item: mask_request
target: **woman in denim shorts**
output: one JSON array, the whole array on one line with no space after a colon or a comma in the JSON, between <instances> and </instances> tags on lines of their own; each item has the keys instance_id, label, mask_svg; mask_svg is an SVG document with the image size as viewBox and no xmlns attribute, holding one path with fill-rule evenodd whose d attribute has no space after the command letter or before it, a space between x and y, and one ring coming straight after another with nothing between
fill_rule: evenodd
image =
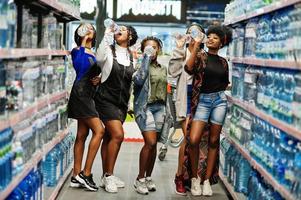
<instances>
[{"instance_id":1,"label":"woman in denim shorts","mask_svg":"<svg viewBox=\"0 0 301 200\"><path fill-rule=\"evenodd\" d=\"M197 196L201 195L208 196L212 196L212 191L210 183L215 182L218 171L218 162L219 140L227 109L227 99L224 92L229 84L228 73L228 65L226 60L218 55L219 49L229 44L232 38L232 34L230 30L223 26L215 25L209 27L207 31L207 38L206 45L208 49L208 53L198 47L205 37L198 36L195 40L195 45L190 57L186 63L185 68L186 72L194 76L193 85L193 89L191 105L191 118L188 126L189 138L188 155L191 166L191 191L192 195ZM198 172L200 153L200 145L203 131L208 123L210 122L207 160L204 165L200 167L202 171ZM201 180L202 177L203 185L203 192L200 185ZM201 178L198 175L200 173Z\"/></svg>"},{"instance_id":2,"label":"woman in denim shorts","mask_svg":"<svg viewBox=\"0 0 301 200\"><path fill-rule=\"evenodd\" d=\"M186 36L178 37L176 39L176 46L173 50L171 58L169 62L168 73L174 78L178 78L176 92L176 103L175 101L177 121L180 121L184 137L186 137L186 132L190 114L191 112L191 107L192 85L193 77L186 73L184 67L187 61L194 46L194 40L191 36L191 32L196 31L196 30L200 32L205 33L204 28L200 25L196 23L192 23L188 28L186 32ZM179 149L178 162L178 166L174 181L175 185L175 192L180 195L186 195L186 189L184 186L184 176L185 172L183 168L184 156L186 144L186 140L183 141ZM200 48L204 48L204 43L200 44Z\"/></svg>"},{"instance_id":3,"label":"woman in denim shorts","mask_svg":"<svg viewBox=\"0 0 301 200\"><path fill-rule=\"evenodd\" d=\"M148 194L149 191L155 191L156 187L151 178L151 176L155 162L157 150L157 142L161 132L164 121L165 113L165 107L167 92L167 71L166 67L160 65L157 61L157 56L162 48L162 42L158 38L150 36L145 38L141 43L141 49L143 53L142 63L140 67L134 76L133 80L134 84L134 109L135 119L142 133L144 140L144 145L140 152L139 167L139 173L134 183L134 186L137 192L141 194Z\"/></svg>"}]
</instances>

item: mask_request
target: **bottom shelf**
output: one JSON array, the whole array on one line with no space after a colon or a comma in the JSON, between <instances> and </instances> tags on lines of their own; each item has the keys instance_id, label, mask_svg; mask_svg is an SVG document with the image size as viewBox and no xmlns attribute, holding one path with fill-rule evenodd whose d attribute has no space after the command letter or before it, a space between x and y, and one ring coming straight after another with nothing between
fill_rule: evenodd
<instances>
[{"instance_id":1,"label":"bottom shelf","mask_svg":"<svg viewBox=\"0 0 301 200\"><path fill-rule=\"evenodd\" d=\"M246 196L243 195L243 194L235 192L233 186L228 182L226 178L223 174L221 170L219 170L219 176L221 180L227 189L228 191L231 195L234 200L246 200Z\"/></svg>"},{"instance_id":2,"label":"bottom shelf","mask_svg":"<svg viewBox=\"0 0 301 200\"><path fill-rule=\"evenodd\" d=\"M45 196L44 194L45 199L51 200L55 200L57 197L65 182L68 178L72 170L73 164L71 163L69 167L67 169L64 174L60 179L58 183L55 187L45 187Z\"/></svg>"}]
</instances>

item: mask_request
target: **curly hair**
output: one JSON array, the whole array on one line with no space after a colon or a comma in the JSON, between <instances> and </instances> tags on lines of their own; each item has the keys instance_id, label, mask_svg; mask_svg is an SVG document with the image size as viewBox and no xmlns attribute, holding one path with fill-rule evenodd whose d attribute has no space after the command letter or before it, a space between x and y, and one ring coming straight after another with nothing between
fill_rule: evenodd
<instances>
[{"instance_id":1,"label":"curly hair","mask_svg":"<svg viewBox=\"0 0 301 200\"><path fill-rule=\"evenodd\" d=\"M217 35L220 39L222 44L222 47L227 46L232 40L232 29L226 26L216 25L211 25L213 26L209 26L206 35L212 34L212 33Z\"/></svg>"},{"instance_id":2,"label":"curly hair","mask_svg":"<svg viewBox=\"0 0 301 200\"><path fill-rule=\"evenodd\" d=\"M138 38L138 35L134 27L133 27L129 25L126 26L126 27L128 31L129 35L128 45L129 47L135 44Z\"/></svg>"},{"instance_id":3,"label":"curly hair","mask_svg":"<svg viewBox=\"0 0 301 200\"><path fill-rule=\"evenodd\" d=\"M86 23L81 23L77 28L75 31L74 36L74 40L77 46L80 46L82 42L83 37L79 36L78 33L78 29ZM94 35L92 39L92 47L95 47L96 45L96 30L92 24L90 25L93 27Z\"/></svg>"},{"instance_id":4,"label":"curly hair","mask_svg":"<svg viewBox=\"0 0 301 200\"><path fill-rule=\"evenodd\" d=\"M141 43L141 51L144 52L145 44L146 42L150 40L155 41L158 45L159 49L161 50L163 46L163 42L158 38L154 36L148 36L142 40Z\"/></svg>"}]
</instances>

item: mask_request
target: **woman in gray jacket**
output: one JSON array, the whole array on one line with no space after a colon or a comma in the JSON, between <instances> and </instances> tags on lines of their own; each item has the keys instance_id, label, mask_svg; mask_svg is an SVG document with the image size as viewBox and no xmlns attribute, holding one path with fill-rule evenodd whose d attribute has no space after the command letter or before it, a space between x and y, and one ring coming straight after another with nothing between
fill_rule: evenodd
<instances>
[{"instance_id":1,"label":"woman in gray jacket","mask_svg":"<svg viewBox=\"0 0 301 200\"><path fill-rule=\"evenodd\" d=\"M191 37L183 37L176 40L176 47L173 51L171 59L169 62L168 72L173 78L178 78L177 87L177 96L175 105L176 107L177 120L181 121L182 129L184 136L186 136L186 130L189 117L190 113L190 109L192 90L192 82L193 78L188 74L184 71L184 66L187 60L190 56L190 53L193 48L195 42ZM179 150L178 167L174 182L176 186L175 192L180 195L186 195L186 190L184 186L183 166L185 146L186 142L184 139ZM204 29L198 24L194 23L193 22L187 30L186 34L191 34L192 30L197 30L203 33L205 33ZM201 47L202 49L203 43Z\"/></svg>"}]
</instances>

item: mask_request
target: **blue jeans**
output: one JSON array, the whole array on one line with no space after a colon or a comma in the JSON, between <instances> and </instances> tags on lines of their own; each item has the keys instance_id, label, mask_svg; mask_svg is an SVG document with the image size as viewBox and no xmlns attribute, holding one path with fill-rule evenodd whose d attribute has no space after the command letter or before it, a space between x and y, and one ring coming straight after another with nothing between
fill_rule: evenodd
<instances>
[{"instance_id":1,"label":"blue jeans","mask_svg":"<svg viewBox=\"0 0 301 200\"><path fill-rule=\"evenodd\" d=\"M197 120L207 122L210 120L211 123L219 125L223 125L226 116L227 108L227 99L225 94L223 90L219 92L206 94L200 94L199 101L193 120Z\"/></svg>"}]
</instances>

